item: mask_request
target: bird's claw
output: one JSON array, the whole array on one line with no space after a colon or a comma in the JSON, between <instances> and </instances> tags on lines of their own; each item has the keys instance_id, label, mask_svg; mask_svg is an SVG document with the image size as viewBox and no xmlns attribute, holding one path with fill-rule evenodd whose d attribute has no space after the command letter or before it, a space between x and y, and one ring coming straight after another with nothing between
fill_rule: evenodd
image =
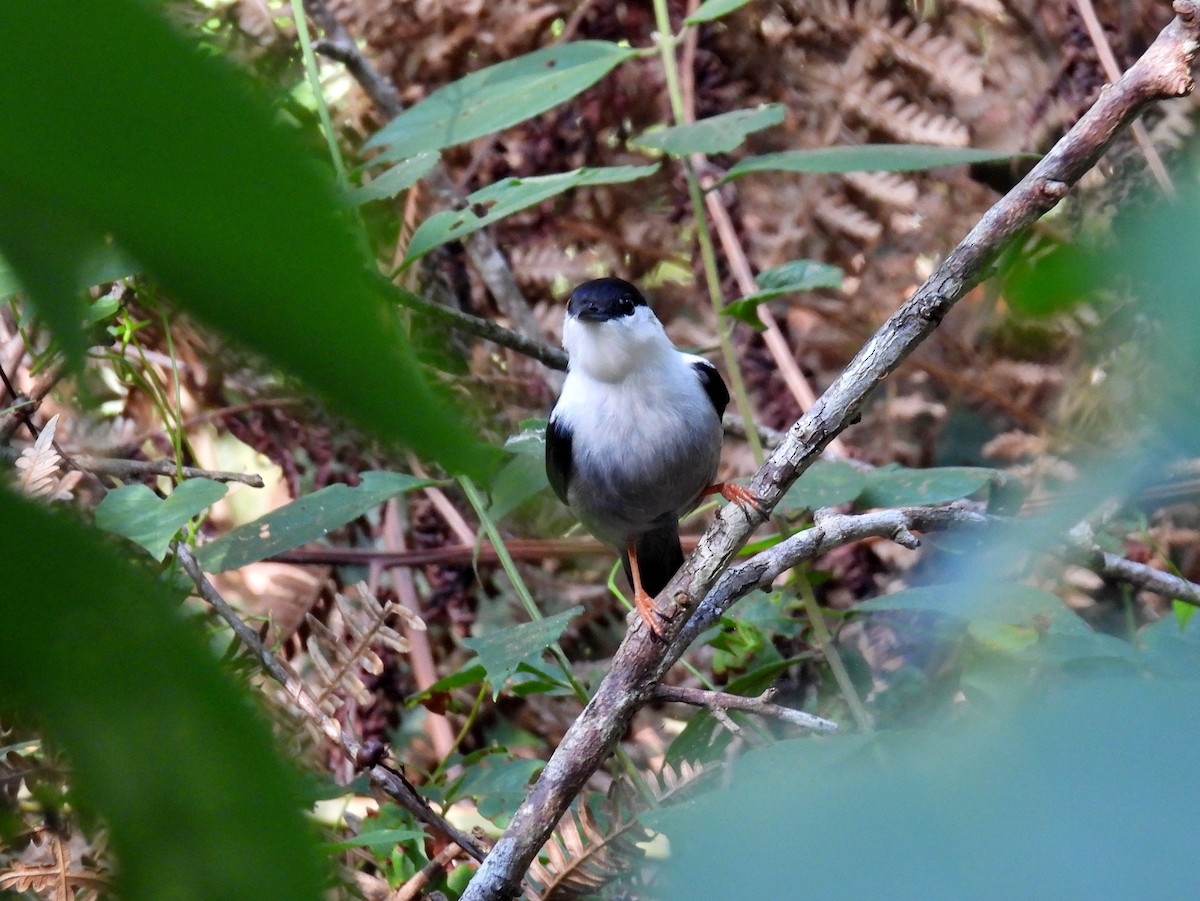
<instances>
[{"instance_id":1,"label":"bird's claw","mask_svg":"<svg viewBox=\"0 0 1200 901\"><path fill-rule=\"evenodd\" d=\"M637 613L656 639L662 639L666 622L670 622L671 617L657 609L654 605L654 599L644 591L635 591L634 602Z\"/></svg>"},{"instance_id":2,"label":"bird's claw","mask_svg":"<svg viewBox=\"0 0 1200 901\"><path fill-rule=\"evenodd\" d=\"M744 509L748 507L761 515L766 516L762 501L748 487L732 482L723 482L711 485L704 489L703 495L719 494L727 500L738 505Z\"/></svg>"}]
</instances>

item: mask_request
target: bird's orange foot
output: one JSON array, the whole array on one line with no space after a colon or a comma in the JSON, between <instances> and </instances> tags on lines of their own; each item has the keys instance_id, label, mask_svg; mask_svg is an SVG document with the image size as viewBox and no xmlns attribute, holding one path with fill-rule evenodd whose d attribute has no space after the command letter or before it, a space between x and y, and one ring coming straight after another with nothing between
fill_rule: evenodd
<instances>
[{"instance_id":1,"label":"bird's orange foot","mask_svg":"<svg viewBox=\"0 0 1200 901\"><path fill-rule=\"evenodd\" d=\"M727 500L743 507L748 507L765 516L761 500L747 488L734 482L724 482L710 485L703 490L702 496L719 494Z\"/></svg>"},{"instance_id":2,"label":"bird's orange foot","mask_svg":"<svg viewBox=\"0 0 1200 901\"><path fill-rule=\"evenodd\" d=\"M653 598L643 590L637 589L634 595L634 605L640 617L655 638L662 638L665 622L669 620L667 616L656 609Z\"/></svg>"}]
</instances>

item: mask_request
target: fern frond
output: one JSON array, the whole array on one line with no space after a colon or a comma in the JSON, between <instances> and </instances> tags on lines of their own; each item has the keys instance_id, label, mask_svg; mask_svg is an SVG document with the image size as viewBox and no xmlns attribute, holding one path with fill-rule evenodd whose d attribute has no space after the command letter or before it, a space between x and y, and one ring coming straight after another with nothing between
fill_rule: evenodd
<instances>
[{"instance_id":1,"label":"fern frond","mask_svg":"<svg viewBox=\"0 0 1200 901\"><path fill-rule=\"evenodd\" d=\"M529 878L537 887L542 901L562 901L593 896L604 886L630 869L631 864L644 855L636 843L646 838L646 832L634 816L616 819L606 828L582 800L560 823L554 834L543 850L547 862L538 861L530 868Z\"/></svg>"},{"instance_id":2,"label":"fern frond","mask_svg":"<svg viewBox=\"0 0 1200 901\"><path fill-rule=\"evenodd\" d=\"M876 83L864 94L851 98L853 109L868 124L903 142L958 147L966 147L969 143L969 133L967 127L957 119L926 111L896 95L894 87L890 81L885 79Z\"/></svg>"},{"instance_id":3,"label":"fern frond","mask_svg":"<svg viewBox=\"0 0 1200 901\"><path fill-rule=\"evenodd\" d=\"M59 417L56 413L44 426L34 444L23 449L15 463L18 473L18 486L32 496L45 498L50 501L71 500L72 490L83 474L75 470L60 475L60 469L64 462L53 444Z\"/></svg>"},{"instance_id":4,"label":"fern frond","mask_svg":"<svg viewBox=\"0 0 1200 901\"><path fill-rule=\"evenodd\" d=\"M983 84L983 70L978 60L960 43L952 37L944 35L934 35L928 22L914 23L910 20L875 25L871 30L869 39L880 43L898 62L926 76L930 82L950 94L962 96L976 96L981 93Z\"/></svg>"},{"instance_id":5,"label":"fern frond","mask_svg":"<svg viewBox=\"0 0 1200 901\"><path fill-rule=\"evenodd\" d=\"M1004 25L1010 21L1010 17L1000 0L950 0L953 4L975 15L988 20L998 25Z\"/></svg>"},{"instance_id":6,"label":"fern frond","mask_svg":"<svg viewBox=\"0 0 1200 901\"><path fill-rule=\"evenodd\" d=\"M417 615L395 602L382 603L368 591L365 584L359 582L356 601L340 593L335 598L334 613L341 626L340 633L309 613L306 618L311 633L306 644L311 663L319 678L320 691L315 699L322 709L331 713L339 707L338 695L353 697L360 706L369 706L373 697L358 674L363 672L378 676L384 671L384 660L373 648L382 646L399 653L407 653L410 647L406 638L386 623L394 616L404 620L409 628L423 630L426 626Z\"/></svg>"},{"instance_id":7,"label":"fern frond","mask_svg":"<svg viewBox=\"0 0 1200 901\"><path fill-rule=\"evenodd\" d=\"M850 205L835 197L827 196L814 207L813 217L827 230L839 232L864 244L870 244L878 240L882 233L882 225L860 209Z\"/></svg>"},{"instance_id":8,"label":"fern frond","mask_svg":"<svg viewBox=\"0 0 1200 901\"><path fill-rule=\"evenodd\" d=\"M875 172L857 172L844 174L841 178L855 190L864 196L883 205L907 211L915 207L918 196L917 184L909 179L893 173Z\"/></svg>"}]
</instances>

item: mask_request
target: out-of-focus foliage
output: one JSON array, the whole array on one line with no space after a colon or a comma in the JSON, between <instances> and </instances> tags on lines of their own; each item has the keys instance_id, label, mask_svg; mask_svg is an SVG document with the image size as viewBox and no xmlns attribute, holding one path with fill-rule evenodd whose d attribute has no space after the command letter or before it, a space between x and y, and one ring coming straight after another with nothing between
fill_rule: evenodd
<instances>
[{"instance_id":1,"label":"out-of-focus foliage","mask_svg":"<svg viewBox=\"0 0 1200 901\"><path fill-rule=\"evenodd\" d=\"M1178 751L1191 743L1198 709L1196 679L1172 680L1119 672L1050 684L992 712L971 712L917 729L784 743L748 754L736 765L730 782L712 793L648 819L670 838L671 854L657 898L790 897L802 890L826 897L920 899L1027 897L1087 897L1103 899L1189 895L1200 872L1188 845L1199 821L1192 799L1200 787L1194 768L1179 765Z\"/></svg>"},{"instance_id":2,"label":"out-of-focus foliage","mask_svg":"<svg viewBox=\"0 0 1200 901\"><path fill-rule=\"evenodd\" d=\"M67 514L49 512L0 490L0 560L5 586L0 602L6 627L0 631L0 680L5 685L0 714L35 717L71 762L72 804L88 817L103 816L121 866L115 882L122 897L133 899L320 898L320 868L313 835L300 816L300 780L281 761L262 721L215 664L197 630L178 619L179 592L116 553L114 546Z\"/></svg>"},{"instance_id":3,"label":"out-of-focus foliage","mask_svg":"<svg viewBox=\"0 0 1200 901\"><path fill-rule=\"evenodd\" d=\"M203 56L149 8L130 0L105 8L53 1L6 3L0 27L15 43L0 65L0 98L12 124L0 142L0 247L77 364L83 353L78 275L98 244L111 237L193 313L272 358L336 399L341 410L381 435L407 443L457 469L480 466L479 453L451 412L439 406L417 376L402 332L372 275L349 211L298 136L270 121L270 113L227 66ZM129 51L114 60L108 49L120 45ZM50 58L62 58L65 65L46 67Z\"/></svg>"}]
</instances>

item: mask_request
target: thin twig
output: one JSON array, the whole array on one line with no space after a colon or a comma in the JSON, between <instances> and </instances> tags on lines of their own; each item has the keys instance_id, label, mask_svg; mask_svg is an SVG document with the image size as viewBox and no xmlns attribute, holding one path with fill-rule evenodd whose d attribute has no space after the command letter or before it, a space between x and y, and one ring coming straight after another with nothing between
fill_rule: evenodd
<instances>
[{"instance_id":1,"label":"thin twig","mask_svg":"<svg viewBox=\"0 0 1200 901\"><path fill-rule=\"evenodd\" d=\"M146 461L78 455L71 458L72 467L82 471L125 479L146 475L181 476L185 478L205 478L219 482L237 482L256 488L264 488L264 481L259 474L219 471L187 466L179 467L174 460L164 459Z\"/></svg>"},{"instance_id":2,"label":"thin twig","mask_svg":"<svg viewBox=\"0 0 1200 901\"><path fill-rule=\"evenodd\" d=\"M404 306L425 314L439 323L493 342L536 360L552 370L565 372L567 365L567 355L564 351L504 327L493 321L462 312L440 304L431 303L409 292L397 289L396 295L397 301Z\"/></svg>"},{"instance_id":3,"label":"thin twig","mask_svg":"<svg viewBox=\"0 0 1200 901\"><path fill-rule=\"evenodd\" d=\"M324 39L315 41L313 46L318 53L343 64L380 111L389 118L393 118L403 110L399 94L391 80L384 76L370 63L341 23L322 0L304 0L304 7L309 16L325 35Z\"/></svg>"},{"instance_id":4,"label":"thin twig","mask_svg":"<svg viewBox=\"0 0 1200 901\"><path fill-rule=\"evenodd\" d=\"M749 296L758 290L747 256L739 241L732 219L718 190L712 190L715 180L706 177L700 180L705 192L705 205L712 220L730 269L743 296ZM763 338L769 352L802 413L816 401L816 395L800 368L772 311L763 303L755 309L764 328ZM694 69L699 30L692 28L685 33L680 68L680 83L686 122L694 122ZM712 168L704 154L694 154L693 167L699 173ZM829 445L834 452L844 457L848 449L836 437ZM688 4L688 15L694 12L697 3L693 0Z\"/></svg>"},{"instance_id":5,"label":"thin twig","mask_svg":"<svg viewBox=\"0 0 1200 901\"><path fill-rule=\"evenodd\" d=\"M436 548L421 548L397 551L369 548L300 548L280 553L267 558L271 561L301 565L367 565L376 564L387 567L402 566L414 567L434 564L451 565L470 565L477 557L480 563L495 564L500 562L498 552L489 540L478 543L446 545ZM613 550L592 537L559 539L521 539L507 540L505 544L511 558L529 561L537 561L578 556L611 555ZM684 546L694 548L698 541L698 536L684 538Z\"/></svg>"},{"instance_id":6,"label":"thin twig","mask_svg":"<svg viewBox=\"0 0 1200 901\"><path fill-rule=\"evenodd\" d=\"M1188 93L1193 87L1190 70L1200 28L1200 1L1175 0L1178 15L1127 73L1099 97L1095 104L1018 185L992 207L927 280L878 331L811 409L794 424L787 438L760 469L749 486L768 512L832 439L856 420L868 394L934 330L955 303L988 274L988 268L1010 240L1058 203L1077 180L1093 166L1118 134L1152 101ZM686 615L666 619L661 641L635 623L618 650L601 685L560 742L526 798L462 896L464 901L509 898L518 892L522 876L584 784L614 748L637 710L651 697L658 682L687 646L676 639L688 624ZM710 590L763 515L730 504L721 510L696 551L659 596L657 606L664 617L693 608Z\"/></svg>"},{"instance_id":7,"label":"thin twig","mask_svg":"<svg viewBox=\"0 0 1200 901\"><path fill-rule=\"evenodd\" d=\"M39 432L33 423L30 414L36 405L28 399L22 397L10 380L4 368L0 365L0 380L12 402L9 415L18 417L20 422L24 423L33 440L38 440Z\"/></svg>"},{"instance_id":8,"label":"thin twig","mask_svg":"<svg viewBox=\"0 0 1200 901\"><path fill-rule=\"evenodd\" d=\"M424 866L393 893L388 896L389 901L412 901L423 896L424 889L444 871L448 871L448 866L463 855L463 849L452 842L441 850Z\"/></svg>"},{"instance_id":9,"label":"thin twig","mask_svg":"<svg viewBox=\"0 0 1200 901\"><path fill-rule=\"evenodd\" d=\"M804 712L772 703L776 690L770 689L753 698L722 692L676 686L658 685L653 696L656 701L681 703L702 707L711 711L722 710L739 710L777 719L821 733L835 733L839 728L835 722Z\"/></svg>"},{"instance_id":10,"label":"thin twig","mask_svg":"<svg viewBox=\"0 0 1200 901\"><path fill-rule=\"evenodd\" d=\"M252 654L263 671L282 686L290 700L319 727L323 734L339 745L350 760L358 761L363 751L363 744L338 722L320 709L298 677L280 660L264 646L257 632L245 623L208 580L188 545L178 542L172 545L175 555L203 598ZM475 842L436 813L398 771L380 763L375 763L366 770L370 780L395 801L432 829L457 843L476 859L482 861L485 855Z\"/></svg>"},{"instance_id":11,"label":"thin twig","mask_svg":"<svg viewBox=\"0 0 1200 901\"><path fill-rule=\"evenodd\" d=\"M1138 563L1098 549L1093 549L1084 562L1099 575L1110 580L1127 583L1139 589L1150 591L1167 599L1178 600L1194 606L1200 606L1200 585L1173 574L1161 571L1142 563Z\"/></svg>"},{"instance_id":12,"label":"thin twig","mask_svg":"<svg viewBox=\"0 0 1200 901\"><path fill-rule=\"evenodd\" d=\"M681 630L675 643L684 650L705 630L714 624L741 598L756 588L767 588L776 578L802 562L812 560L836 548L875 537L888 538L906 547L915 547L918 541L913 533L942 531L955 526L981 526L993 521L972 504L962 502L938 507L917 507L882 510L855 514L834 514L826 510L817 511L815 526L795 533L783 541L728 569Z\"/></svg>"},{"instance_id":13,"label":"thin twig","mask_svg":"<svg viewBox=\"0 0 1200 901\"><path fill-rule=\"evenodd\" d=\"M29 417L64 375L66 371L65 363L57 363L41 376L28 393L19 397L23 402L0 421L0 444L8 443L22 423L28 423L35 440L38 434Z\"/></svg>"}]
</instances>

